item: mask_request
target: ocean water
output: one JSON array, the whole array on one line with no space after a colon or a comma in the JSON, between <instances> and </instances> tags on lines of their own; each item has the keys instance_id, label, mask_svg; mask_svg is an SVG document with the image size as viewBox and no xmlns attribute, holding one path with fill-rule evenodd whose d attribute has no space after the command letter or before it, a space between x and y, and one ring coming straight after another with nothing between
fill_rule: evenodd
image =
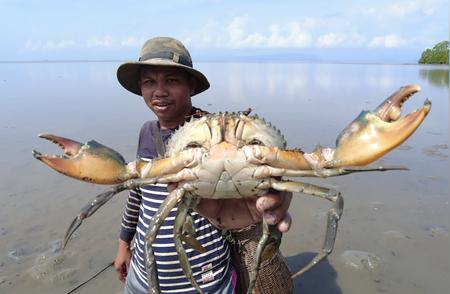
<instances>
[{"instance_id":1,"label":"ocean water","mask_svg":"<svg viewBox=\"0 0 450 294\"><path fill-rule=\"evenodd\" d=\"M287 138L289 146L311 151L316 145L333 146L340 131L363 110L371 110L402 85L419 84L423 89L404 105L404 114L420 107L427 97L433 102L432 110L423 124L411 138L378 162L383 164L408 166L409 170L380 173L365 173L327 179L299 179L339 190L344 194L345 206L334 251L328 259L295 281L297 293L447 293L450 283L450 244L449 171L448 167L449 101L448 67L436 66L397 65L251 63L198 63L197 67L209 77L211 89L193 98L193 104L211 112L244 110L248 107L277 126ZM115 71L119 63L112 62L0 63L0 97L1 101L0 130L0 293L66 293L90 277L113 260L126 193L122 193L83 224L62 255L57 249L65 230L82 206L106 187L75 181L50 170L32 157L31 150L36 149L45 153L60 153L57 147L35 136L39 133L52 133L83 141L94 139L119 151L130 161L134 158L139 128L143 122L154 118L140 97L126 92L116 81ZM294 221L290 232L286 233L281 248L292 269L299 269L322 245L325 226L325 215L331 203L296 194L289 209ZM121 285L111 268L74 293L120 293Z\"/></svg>"}]
</instances>

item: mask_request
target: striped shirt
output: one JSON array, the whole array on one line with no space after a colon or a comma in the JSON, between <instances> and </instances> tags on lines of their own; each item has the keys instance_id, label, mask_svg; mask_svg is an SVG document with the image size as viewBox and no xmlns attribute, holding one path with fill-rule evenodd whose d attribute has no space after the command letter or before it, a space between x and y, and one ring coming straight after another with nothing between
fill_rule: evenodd
<instances>
[{"instance_id":1,"label":"striped shirt","mask_svg":"<svg viewBox=\"0 0 450 294\"><path fill-rule=\"evenodd\" d=\"M192 215L198 240L207 251L201 254L187 245L184 246L195 278L203 290L208 293L213 293L231 278L230 252L228 245L220 233L208 220L193 211ZM129 243L135 236L135 251L132 262L138 280L147 290L148 286L145 265L144 238L151 218L156 212L168 193L165 183L141 187L130 191L125 211L123 215L120 238ZM174 244L173 237L173 226L178 207L174 207L164 221L152 246L156 262L161 293L197 293L182 271ZM138 159L147 160L157 157L156 149L153 139L151 124L157 122L146 122L141 129L137 155ZM161 130L162 139L166 142L174 130Z\"/></svg>"}]
</instances>

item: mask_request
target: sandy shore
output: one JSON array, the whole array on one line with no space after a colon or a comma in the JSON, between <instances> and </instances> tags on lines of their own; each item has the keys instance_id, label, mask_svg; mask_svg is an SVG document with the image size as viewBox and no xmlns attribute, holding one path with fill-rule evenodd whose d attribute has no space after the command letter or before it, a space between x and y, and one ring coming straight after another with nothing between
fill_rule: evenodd
<instances>
[{"instance_id":1,"label":"sandy shore","mask_svg":"<svg viewBox=\"0 0 450 294\"><path fill-rule=\"evenodd\" d=\"M449 175L439 171L439 165L426 170L420 168L420 163L412 162L411 171L353 175L325 180L307 180L342 191L345 199L345 208L334 251L330 257L311 271L295 281L296 293L445 293L448 281L450 258L447 252L449 245L449 206L447 192L445 188ZM62 255L54 252L66 228L82 206L104 187L81 183L46 170L43 166L27 160L21 165L29 172L20 180L26 180L27 186L22 185L10 178L16 191L10 189L6 199L8 210L3 210L1 216L1 236L0 287L2 293L28 293L32 289L39 293L65 293L91 276L111 261L115 253L121 214L127 193L123 193L85 222ZM325 226L325 215L330 203L296 194L290 210L295 220L291 231L284 236L282 250L293 270L304 264L321 245ZM118 293L122 285L115 279L115 271L111 268L76 292L79 293ZM448 147L436 146L417 151L426 161L439 162L447 161ZM396 157L398 162L414 153L414 148L406 146L389 156L386 162ZM353 251L361 251L371 255L371 260L361 261L361 255L351 256ZM436 153L441 153L440 158L436 158Z\"/></svg>"},{"instance_id":2,"label":"sandy shore","mask_svg":"<svg viewBox=\"0 0 450 294\"><path fill-rule=\"evenodd\" d=\"M126 103L135 117L127 116L121 119L116 115L124 106L120 103L105 103L117 90L111 78L95 80L102 74L85 77L90 83L89 91L101 91L96 88L107 87L106 96L89 94L89 97L100 97L98 101L89 102L107 108L99 119L97 106L87 109L77 101L85 93L68 83L63 85L71 94L56 97L44 79L35 74L36 82L25 88L14 87L9 79L3 84L11 86L11 99L5 107L1 121L0 194L0 293L67 293L112 261L115 255L121 217L126 196L123 192L83 224L64 253L56 252L65 230L83 205L106 187L78 182L49 170L30 156L32 147L47 153L60 152L50 144L35 137L38 132L47 131L84 140L95 138L119 151L129 160L134 158L137 131L146 117L145 111L137 112L142 106L137 99ZM438 89L425 85L423 91L434 103L432 114L417 133L403 145L382 159L381 164L409 166L409 171L352 175L324 180L301 179L342 191L345 201L345 207L338 234L334 251L326 261L295 281L295 293L447 293L450 286L449 189L448 155L448 90ZM375 107L381 98L397 88L392 88L371 94L366 100L346 104L351 106L348 110L329 93L337 93L340 85L316 96L307 96L322 88L321 84L309 92L293 89L305 97L302 105L315 111L322 105L332 105L322 110L322 120L316 120L311 112L299 117L296 109L284 109L283 114L272 112L274 101L270 96L254 101L245 101L245 105L257 105L257 112L273 121L287 136L290 146L302 146L309 151L318 143L331 144L342 126L353 118L362 107ZM289 233L285 234L281 249L293 270L306 263L322 244L326 221L325 215L331 203L296 194L290 209L294 223ZM111 268L74 293L120 293L122 285L115 277L115 271ZM245 109L237 100L213 103L206 99L199 102L200 106L213 111L217 108L225 109L220 103L233 104L232 109ZM285 93L286 101L276 102L296 105L294 98ZM114 65L103 65L99 72L113 72ZM19 119L15 111L19 106L26 118ZM394 67L395 71L412 71L411 67ZM334 113L332 107L344 107L344 113ZM40 101L28 100L37 90ZM402 80L394 80L395 87L408 83ZM62 76L69 81L75 80L66 71ZM394 73L390 79L401 79L404 75ZM426 98L422 96L411 104L418 105ZM357 98L361 93L341 94ZM104 131L114 125L114 133ZM247 93L239 88L233 93ZM318 97L330 98L317 101ZM265 79L257 76L256 81Z\"/></svg>"}]
</instances>

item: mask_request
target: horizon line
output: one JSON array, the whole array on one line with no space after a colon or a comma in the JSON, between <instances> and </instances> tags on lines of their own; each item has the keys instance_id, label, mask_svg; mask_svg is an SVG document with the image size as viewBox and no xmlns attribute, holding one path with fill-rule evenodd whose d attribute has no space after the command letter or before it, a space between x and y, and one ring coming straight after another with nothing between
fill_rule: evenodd
<instances>
[{"instance_id":1,"label":"horizon line","mask_svg":"<svg viewBox=\"0 0 450 294\"><path fill-rule=\"evenodd\" d=\"M396 63L388 62L362 62L352 61L354 62L347 61L313 60L306 60L266 59L255 60L255 59L244 60L241 58L235 58L231 57L229 58L225 58L211 59L207 58L196 61L196 63L231 63L235 62L244 63L294 63L317 64L356 64L379 65L439 65L448 66L448 64L426 64L403 62ZM29 63L86 63L119 62L124 62L132 60L106 59L39 59L33 60L0 60L0 64Z\"/></svg>"}]
</instances>

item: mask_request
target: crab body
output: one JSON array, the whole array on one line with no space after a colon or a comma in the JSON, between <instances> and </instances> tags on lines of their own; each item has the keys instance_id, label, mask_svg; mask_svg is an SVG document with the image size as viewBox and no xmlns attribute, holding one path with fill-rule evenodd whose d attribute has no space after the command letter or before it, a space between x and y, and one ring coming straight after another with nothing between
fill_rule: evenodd
<instances>
[{"instance_id":1,"label":"crab body","mask_svg":"<svg viewBox=\"0 0 450 294\"><path fill-rule=\"evenodd\" d=\"M431 102L426 100L423 107L405 116L400 115L401 106L411 95L420 90L419 86L412 85L403 87L388 98L373 111L364 111L340 133L335 148L318 147L309 154L298 149L288 150L286 142L280 131L262 119L244 112L209 114L187 121L170 139L166 154L149 162L140 160L126 164L122 156L113 150L94 141L82 144L67 138L45 134L39 135L63 147L66 156L44 155L34 150L34 156L55 170L71 177L90 182L117 185L99 195L83 209L70 226L64 239L64 245L84 219L89 216L120 191L154 183L176 183L176 188L169 194L152 219L146 234L146 264L151 293L159 293L157 274L152 244L160 227L172 208L178 204L178 212L174 227L174 239L181 265L187 277L198 291L203 292L192 275L181 240L201 252L203 248L196 242L189 213L201 198L218 199L255 197L266 193L270 189L302 193L331 201L333 205L328 212L324 245L312 261L292 276L297 276L308 270L332 252L337 231L337 226L343 210L343 198L338 191L305 183L282 179L285 177L326 177L343 175L355 172L380 171L405 168L359 167L371 163L402 143L419 127L431 108ZM255 254L255 262L250 271L249 294L254 289L257 271L267 243L279 244L280 235L263 221L263 233Z\"/></svg>"},{"instance_id":2,"label":"crab body","mask_svg":"<svg viewBox=\"0 0 450 294\"><path fill-rule=\"evenodd\" d=\"M259 145L276 147L282 149L287 145L280 131L256 116L250 116L240 113L222 113L218 114L207 115L199 119L188 122L175 133L168 143L167 152L168 157L176 156L182 152L191 152L195 154L194 158L189 164L192 168L180 170L179 175L183 180L177 183L190 187L189 192L191 196L196 197L216 199L252 197L266 193L267 188L259 188L263 183L265 179L255 177L259 167L263 164L249 161L253 146ZM170 178L164 181L173 181ZM144 173L142 177L148 177Z\"/></svg>"}]
</instances>

